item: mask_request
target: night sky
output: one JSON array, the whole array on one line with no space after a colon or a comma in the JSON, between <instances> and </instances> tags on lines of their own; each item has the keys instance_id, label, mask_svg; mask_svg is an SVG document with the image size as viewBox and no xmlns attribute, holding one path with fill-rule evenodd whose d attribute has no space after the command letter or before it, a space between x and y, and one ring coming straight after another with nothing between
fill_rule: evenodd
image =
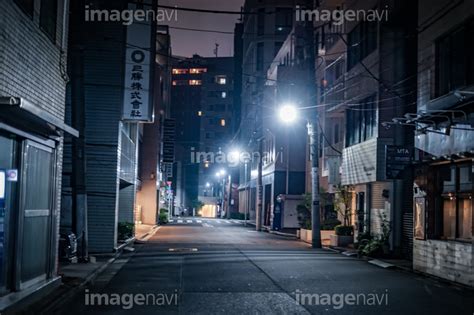
<instances>
[{"instance_id":1,"label":"night sky","mask_svg":"<svg viewBox=\"0 0 474 315\"><path fill-rule=\"evenodd\" d=\"M204 57L214 56L215 43L220 44L219 51L219 56L233 56L233 35L213 33L198 32L174 29L170 29L171 35L172 51L174 55L189 57L196 53ZM175 27L199 29L224 31L233 32L235 24L240 16L237 15L213 14L194 12L178 11L177 20L161 24L167 24L171 27ZM239 11L245 0L223 0L219 1L213 0L160 0L159 5L186 7L200 9L222 10L229 11Z\"/></svg>"}]
</instances>

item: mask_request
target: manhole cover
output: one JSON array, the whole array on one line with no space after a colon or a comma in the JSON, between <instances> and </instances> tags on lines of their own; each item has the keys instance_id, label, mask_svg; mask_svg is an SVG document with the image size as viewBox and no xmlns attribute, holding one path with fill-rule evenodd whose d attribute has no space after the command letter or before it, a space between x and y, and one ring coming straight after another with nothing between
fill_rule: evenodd
<instances>
[{"instance_id":1,"label":"manhole cover","mask_svg":"<svg viewBox=\"0 0 474 315\"><path fill-rule=\"evenodd\" d=\"M172 252L196 252L199 250L196 248L169 248L169 251Z\"/></svg>"}]
</instances>

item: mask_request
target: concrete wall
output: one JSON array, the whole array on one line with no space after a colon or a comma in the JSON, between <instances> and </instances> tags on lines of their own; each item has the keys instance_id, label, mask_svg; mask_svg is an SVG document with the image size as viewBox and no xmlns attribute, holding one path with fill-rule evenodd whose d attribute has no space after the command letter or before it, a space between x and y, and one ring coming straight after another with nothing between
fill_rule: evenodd
<instances>
[{"instance_id":1,"label":"concrete wall","mask_svg":"<svg viewBox=\"0 0 474 315\"><path fill-rule=\"evenodd\" d=\"M474 252L472 243L463 243L451 241L425 240L414 240L413 259L413 266L415 270L427 273L443 278L470 286L474 287Z\"/></svg>"}]
</instances>

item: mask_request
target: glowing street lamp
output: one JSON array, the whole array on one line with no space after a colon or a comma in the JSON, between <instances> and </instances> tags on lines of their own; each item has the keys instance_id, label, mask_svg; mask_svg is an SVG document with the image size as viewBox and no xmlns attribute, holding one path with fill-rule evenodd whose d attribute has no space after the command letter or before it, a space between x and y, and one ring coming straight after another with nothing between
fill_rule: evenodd
<instances>
[{"instance_id":1,"label":"glowing street lamp","mask_svg":"<svg viewBox=\"0 0 474 315\"><path fill-rule=\"evenodd\" d=\"M282 121L289 124L289 123L293 123L297 118L298 116L298 112L297 107L291 104L286 104L282 106L279 111L279 116Z\"/></svg>"}]
</instances>

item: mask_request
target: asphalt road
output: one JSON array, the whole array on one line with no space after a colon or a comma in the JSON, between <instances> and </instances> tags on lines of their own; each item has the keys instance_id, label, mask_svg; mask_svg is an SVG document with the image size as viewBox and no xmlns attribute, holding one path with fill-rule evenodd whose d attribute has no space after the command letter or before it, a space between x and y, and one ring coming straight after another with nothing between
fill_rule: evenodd
<instances>
[{"instance_id":1,"label":"asphalt road","mask_svg":"<svg viewBox=\"0 0 474 315\"><path fill-rule=\"evenodd\" d=\"M429 278L402 271L383 269L363 261L326 250L315 250L301 242L267 233L257 233L251 228L232 220L218 220L184 219L160 228L146 243L137 245L134 253L124 255L107 269L85 292L57 312L63 314L308 314L467 314L474 315L474 292L445 284Z\"/></svg>"}]
</instances>

